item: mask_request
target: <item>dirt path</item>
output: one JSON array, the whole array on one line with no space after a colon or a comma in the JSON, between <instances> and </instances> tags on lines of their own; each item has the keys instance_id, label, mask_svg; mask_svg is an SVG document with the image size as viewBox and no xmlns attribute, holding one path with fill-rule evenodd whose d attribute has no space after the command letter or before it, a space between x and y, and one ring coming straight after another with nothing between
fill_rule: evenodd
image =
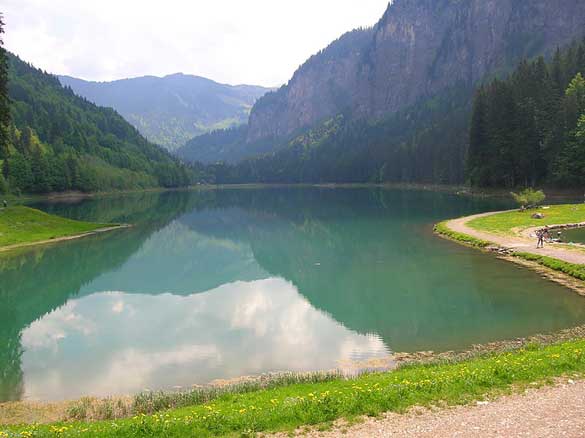
<instances>
[{"instance_id":1,"label":"dirt path","mask_svg":"<svg viewBox=\"0 0 585 438\"><path fill-rule=\"evenodd\" d=\"M466 234L479 239L491 242L500 246L516 251L552 257L570 263L581 264L585 264L585 252L578 249L571 249L553 244L545 244L544 248L536 249L536 239L531 239L521 236L504 236L476 230L468 226L467 223L474 219L491 215L502 212L490 212L451 220L446 223L447 227L454 231Z\"/></svg>"},{"instance_id":2,"label":"dirt path","mask_svg":"<svg viewBox=\"0 0 585 438\"><path fill-rule=\"evenodd\" d=\"M330 438L338 437L357 438L386 437L471 437L475 438L494 437L514 438L519 437L566 437L570 438L585 437L585 381L574 382L570 380L555 386L529 390L523 394L506 396L487 403L480 402L473 405L441 410L421 410L402 415L396 414L389 414L377 419L368 419L363 423L351 427L337 426L334 430L326 432L311 432L303 434L299 431L299 436Z\"/></svg>"}]
</instances>

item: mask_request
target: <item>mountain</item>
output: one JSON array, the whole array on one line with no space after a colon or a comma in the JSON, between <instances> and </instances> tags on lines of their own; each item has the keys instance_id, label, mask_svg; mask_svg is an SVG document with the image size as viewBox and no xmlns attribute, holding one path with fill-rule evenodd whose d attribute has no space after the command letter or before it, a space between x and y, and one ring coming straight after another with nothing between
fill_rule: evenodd
<instances>
[{"instance_id":1,"label":"mountain","mask_svg":"<svg viewBox=\"0 0 585 438\"><path fill-rule=\"evenodd\" d=\"M246 144L248 129L248 125L240 125L231 128L216 130L196 137L190 140L183 146L174 151L175 155L186 162L197 163L202 163L205 165L214 164L219 162L233 164L270 152L274 150L274 143L269 139L257 141L252 144Z\"/></svg>"},{"instance_id":2,"label":"mountain","mask_svg":"<svg viewBox=\"0 0 585 438\"><path fill-rule=\"evenodd\" d=\"M53 191L79 190L88 192L156 187L174 187L188 185L195 176L166 151L148 141L113 109L100 107L74 94L70 88L64 88L56 77L33 67L7 52L8 72L8 91L11 102L11 113L12 123L8 126L9 136L8 148L0 149L0 163L10 190L16 192L30 192L41 193ZM0 178L0 192L4 183L4 178Z\"/></svg>"},{"instance_id":3,"label":"mountain","mask_svg":"<svg viewBox=\"0 0 585 438\"><path fill-rule=\"evenodd\" d=\"M192 138L215 129L227 128L247 123L249 112L256 100L271 89L258 86L242 85L233 86L218 83L206 78L178 73L162 77L147 76L106 82L92 82L65 76L58 76L61 83L72 88L74 92L101 106L112 107L151 141L161 145L170 150L176 149Z\"/></svg>"},{"instance_id":4,"label":"mountain","mask_svg":"<svg viewBox=\"0 0 585 438\"><path fill-rule=\"evenodd\" d=\"M548 0L395 0L388 8L381 19L372 29L358 30L347 34L307 61L294 75L287 85L259 100L251 112L248 141L252 142L266 137L281 138L347 109L351 110L353 118L379 118L430 97L458 84L475 84L487 75L506 68L523 56L535 56L571 42L575 37L583 34L585 18L585 3L579 0L552 2Z\"/></svg>"},{"instance_id":5,"label":"mountain","mask_svg":"<svg viewBox=\"0 0 585 438\"><path fill-rule=\"evenodd\" d=\"M585 3L578 0L551 2L547 0L394 0L373 28L355 30L346 34L312 57L296 71L288 83L276 91L268 93L255 104L251 112L247 134L238 147L244 150L254 150L258 142L271 145L263 155L242 161L235 166L219 166L216 170L222 182L409 182L460 183L464 181L472 103L476 87L490 78L507 75L522 59L544 55L549 57L557 47L569 44L585 34Z\"/></svg>"}]
</instances>

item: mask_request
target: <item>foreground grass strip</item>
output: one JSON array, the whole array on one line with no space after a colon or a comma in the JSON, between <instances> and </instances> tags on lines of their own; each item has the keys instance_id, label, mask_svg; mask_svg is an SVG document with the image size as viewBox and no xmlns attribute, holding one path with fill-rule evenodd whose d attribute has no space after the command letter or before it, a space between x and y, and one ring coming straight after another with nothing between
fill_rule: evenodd
<instances>
[{"instance_id":1,"label":"foreground grass strip","mask_svg":"<svg viewBox=\"0 0 585 438\"><path fill-rule=\"evenodd\" d=\"M541 208L534 210L527 210L523 211L517 210L495 214L474 219L466 224L473 229L504 235L510 235L515 234L513 230L517 230L547 225L556 225L572 223L579 223L585 221L585 204L568 204L564 205L552 205L545 209ZM534 219L530 216L537 212L544 214L544 219Z\"/></svg>"},{"instance_id":2,"label":"foreground grass strip","mask_svg":"<svg viewBox=\"0 0 585 438\"><path fill-rule=\"evenodd\" d=\"M388 411L400 412L414 405L449 404L463 404L513 387L518 388L567 374L580 374L585 372L585 339L546 346L534 345L526 349L476 358L464 362L409 366L393 372L366 375L353 380L340 380L311 384L300 384L243 394L225 395L208 404L172 410L151 415L141 415L125 420L89 423L80 422L33 426L9 427L0 432L1 438L26 437L152 437L156 436L173 437L250 436L256 432L290 430L299 426L326 423L342 417L350 418L360 415L376 415Z\"/></svg>"},{"instance_id":3,"label":"foreground grass strip","mask_svg":"<svg viewBox=\"0 0 585 438\"><path fill-rule=\"evenodd\" d=\"M77 221L50 215L41 211L27 207L20 206L5 208L0 209L0 247L31 243L78 235L86 233L111 226L107 224L100 224Z\"/></svg>"},{"instance_id":4,"label":"foreground grass strip","mask_svg":"<svg viewBox=\"0 0 585 438\"><path fill-rule=\"evenodd\" d=\"M444 221L439 223L435 225L434 230L437 233L448 238L465 244L473 247L484 248L488 246L492 245L492 243L487 241L475 238L466 234L457 232L450 229L447 225L448 221Z\"/></svg>"},{"instance_id":5,"label":"foreground grass strip","mask_svg":"<svg viewBox=\"0 0 585 438\"><path fill-rule=\"evenodd\" d=\"M83 398L71 404L67 411L69 420L112 420L142 414L152 414L160 411L188 406L194 406L209 403L222 396L227 395L241 394L287 386L295 384L312 384L338 380L344 377L340 371L326 371L320 372L297 373L293 372L264 375L257 378L245 379L231 384L219 386L207 386L199 387L186 391L175 392L151 391L140 393L129 399L117 399L107 398L103 399Z\"/></svg>"}]
</instances>

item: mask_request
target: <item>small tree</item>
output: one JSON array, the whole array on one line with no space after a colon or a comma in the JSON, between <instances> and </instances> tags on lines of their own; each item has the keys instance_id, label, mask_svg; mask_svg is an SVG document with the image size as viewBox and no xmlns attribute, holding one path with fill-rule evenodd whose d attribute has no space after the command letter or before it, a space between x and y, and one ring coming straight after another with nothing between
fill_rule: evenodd
<instances>
[{"instance_id":1,"label":"small tree","mask_svg":"<svg viewBox=\"0 0 585 438\"><path fill-rule=\"evenodd\" d=\"M527 188L522 191L518 193L511 193L515 201L519 204L521 208L534 208L540 205L545 200L546 196L542 190L535 190L531 188Z\"/></svg>"}]
</instances>

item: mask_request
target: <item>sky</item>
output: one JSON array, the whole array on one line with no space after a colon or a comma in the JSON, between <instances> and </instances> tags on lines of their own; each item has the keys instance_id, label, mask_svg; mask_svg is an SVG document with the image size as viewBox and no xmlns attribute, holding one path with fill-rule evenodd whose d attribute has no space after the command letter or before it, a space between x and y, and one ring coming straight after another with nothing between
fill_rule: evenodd
<instances>
[{"instance_id":1,"label":"sky","mask_svg":"<svg viewBox=\"0 0 585 438\"><path fill-rule=\"evenodd\" d=\"M6 23L4 40L6 48L32 64L51 73L69 75L88 80L104 81L146 75L161 76L178 72L203 76L224 83L275 86L285 83L305 60L345 32L357 27L374 25L387 7L387 0L217 0L4 0L0 8Z\"/></svg>"}]
</instances>

